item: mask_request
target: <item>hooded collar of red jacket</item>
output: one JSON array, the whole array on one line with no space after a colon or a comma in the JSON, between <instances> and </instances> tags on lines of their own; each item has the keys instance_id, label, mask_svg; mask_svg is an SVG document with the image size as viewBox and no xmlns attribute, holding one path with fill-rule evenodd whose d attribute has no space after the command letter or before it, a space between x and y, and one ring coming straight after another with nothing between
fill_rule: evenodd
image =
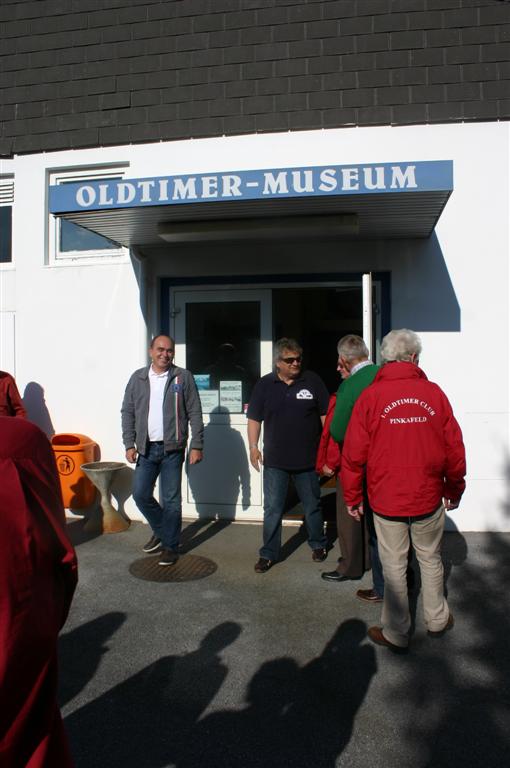
<instances>
[{"instance_id":1,"label":"hooded collar of red jacket","mask_svg":"<svg viewBox=\"0 0 510 768\"><path fill-rule=\"evenodd\" d=\"M399 380L406 379L423 379L428 380L425 372L414 363L406 362L395 362L397 361L383 364L374 378L374 382Z\"/></svg>"}]
</instances>

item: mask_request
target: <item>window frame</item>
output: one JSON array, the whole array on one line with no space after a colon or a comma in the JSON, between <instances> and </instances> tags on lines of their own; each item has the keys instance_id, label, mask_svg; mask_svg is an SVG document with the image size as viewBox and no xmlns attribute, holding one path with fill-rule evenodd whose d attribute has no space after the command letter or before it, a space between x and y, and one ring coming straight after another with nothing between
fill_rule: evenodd
<instances>
[{"instance_id":1,"label":"window frame","mask_svg":"<svg viewBox=\"0 0 510 768\"><path fill-rule=\"evenodd\" d=\"M61 234L61 224L62 218L49 212L47 203L46 207L47 213L46 262L47 266L97 265L101 264L124 263L129 260L129 248L122 246L116 248L64 251L60 250ZM121 179L125 177L129 163L120 163L118 164L86 167L82 166L51 169L47 169L47 190L54 185L80 181Z\"/></svg>"},{"instance_id":2,"label":"window frame","mask_svg":"<svg viewBox=\"0 0 510 768\"><path fill-rule=\"evenodd\" d=\"M7 261L0 261L0 270L13 269L14 265L13 230L14 196L14 174L2 174L0 177L0 208L9 208L11 212L11 216L10 223L11 227L10 238L10 259Z\"/></svg>"}]
</instances>

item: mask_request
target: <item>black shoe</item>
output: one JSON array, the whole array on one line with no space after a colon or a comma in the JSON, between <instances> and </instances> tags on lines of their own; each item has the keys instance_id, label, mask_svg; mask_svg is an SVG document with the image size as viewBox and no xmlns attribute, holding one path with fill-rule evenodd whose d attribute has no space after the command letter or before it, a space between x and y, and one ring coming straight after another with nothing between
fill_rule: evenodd
<instances>
[{"instance_id":1,"label":"black shoe","mask_svg":"<svg viewBox=\"0 0 510 768\"><path fill-rule=\"evenodd\" d=\"M161 555L158 561L158 565L163 566L167 566L174 565L178 561L179 557L178 553L171 549L163 548L161 552Z\"/></svg>"},{"instance_id":2,"label":"black shoe","mask_svg":"<svg viewBox=\"0 0 510 768\"><path fill-rule=\"evenodd\" d=\"M341 574L336 570L329 572L321 572L321 578L327 581L337 582L341 582L350 580L350 578Z\"/></svg>"},{"instance_id":3,"label":"black shoe","mask_svg":"<svg viewBox=\"0 0 510 768\"><path fill-rule=\"evenodd\" d=\"M148 542L143 546L142 551L146 553L153 553L161 551L161 539L157 537L157 536L153 534Z\"/></svg>"},{"instance_id":4,"label":"black shoe","mask_svg":"<svg viewBox=\"0 0 510 768\"><path fill-rule=\"evenodd\" d=\"M268 571L271 567L273 565L273 561L269 560L270 559L260 557L256 564L255 563L254 569L256 573L264 573Z\"/></svg>"},{"instance_id":5,"label":"black shoe","mask_svg":"<svg viewBox=\"0 0 510 768\"><path fill-rule=\"evenodd\" d=\"M327 552L326 548L317 548L312 550L312 557L313 561L318 562L323 562L327 557Z\"/></svg>"}]
</instances>

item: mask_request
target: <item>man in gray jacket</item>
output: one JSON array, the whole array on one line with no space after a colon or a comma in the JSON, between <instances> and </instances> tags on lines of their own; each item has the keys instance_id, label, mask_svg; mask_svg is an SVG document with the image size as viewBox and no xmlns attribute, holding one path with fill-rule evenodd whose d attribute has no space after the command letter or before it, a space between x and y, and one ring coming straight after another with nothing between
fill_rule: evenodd
<instances>
[{"instance_id":1,"label":"man in gray jacket","mask_svg":"<svg viewBox=\"0 0 510 768\"><path fill-rule=\"evenodd\" d=\"M151 526L153 535L143 548L144 553L159 553L159 564L163 566L173 565L177 562L182 520L181 483L182 469L190 424L192 434L188 459L191 465L201 461L203 446L203 420L200 400L193 376L189 371L173 365L175 345L173 338L160 334L152 340L149 350L152 365L137 370L132 375L127 385L122 406L122 435L128 463L136 463L133 490L133 497L138 507ZM159 475L161 475L161 505L154 497L154 486Z\"/></svg>"}]
</instances>

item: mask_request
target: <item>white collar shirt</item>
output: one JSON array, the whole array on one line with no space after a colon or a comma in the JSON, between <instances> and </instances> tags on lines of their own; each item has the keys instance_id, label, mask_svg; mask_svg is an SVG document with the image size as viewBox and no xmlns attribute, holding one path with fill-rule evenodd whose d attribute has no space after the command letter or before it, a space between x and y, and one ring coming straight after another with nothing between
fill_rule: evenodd
<instances>
[{"instance_id":1,"label":"white collar shirt","mask_svg":"<svg viewBox=\"0 0 510 768\"><path fill-rule=\"evenodd\" d=\"M165 388L168 378L168 370L160 374L156 373L151 365L149 369L150 397L148 420L148 437L150 442L156 442L163 441L164 437L163 418L163 405Z\"/></svg>"},{"instance_id":2,"label":"white collar shirt","mask_svg":"<svg viewBox=\"0 0 510 768\"><path fill-rule=\"evenodd\" d=\"M357 364L351 369L350 373L351 377L353 375L365 367L369 365L373 365L371 360L367 360L361 362Z\"/></svg>"}]
</instances>

